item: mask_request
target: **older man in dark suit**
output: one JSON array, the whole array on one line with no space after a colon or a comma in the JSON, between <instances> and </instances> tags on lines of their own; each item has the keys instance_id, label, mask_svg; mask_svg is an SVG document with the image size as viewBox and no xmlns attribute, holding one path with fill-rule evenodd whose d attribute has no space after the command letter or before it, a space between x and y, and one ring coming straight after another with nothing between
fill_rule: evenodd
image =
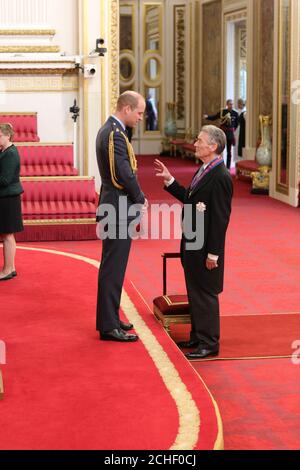
<instances>
[{"instance_id":1,"label":"older man in dark suit","mask_svg":"<svg viewBox=\"0 0 300 470\"><path fill-rule=\"evenodd\" d=\"M203 127L195 144L196 150L196 155L203 163L187 189L181 186L174 178L162 162L156 159L157 176L164 178L165 189L184 204L185 211L191 205L194 220L197 210L204 210L204 242L202 247L190 244L183 233L181 245L181 259L184 270L191 317L191 329L189 341L179 343L180 347L191 348L196 347L195 351L185 354L190 359L199 359L209 356L213 356L219 353L220 326L219 321L219 304L218 295L223 289L225 237L231 211L231 204L233 189L231 177L223 162L222 153L226 144L226 137L223 131L215 126L210 125Z\"/></svg>"},{"instance_id":2,"label":"older man in dark suit","mask_svg":"<svg viewBox=\"0 0 300 470\"><path fill-rule=\"evenodd\" d=\"M119 96L116 113L109 118L99 131L96 142L97 161L102 182L97 219L102 226L103 246L101 264L99 272L97 314L97 329L100 333L100 339L113 341L132 342L138 339L137 335L125 333L133 328L132 324L120 321L119 312L121 293L132 240L129 228L130 224L135 220L134 209L138 208L142 211L147 206L147 202L137 180L136 174L137 166L133 149L127 137L126 126L133 128L142 120L145 109L145 99L137 93L128 91Z\"/></svg>"}]
</instances>

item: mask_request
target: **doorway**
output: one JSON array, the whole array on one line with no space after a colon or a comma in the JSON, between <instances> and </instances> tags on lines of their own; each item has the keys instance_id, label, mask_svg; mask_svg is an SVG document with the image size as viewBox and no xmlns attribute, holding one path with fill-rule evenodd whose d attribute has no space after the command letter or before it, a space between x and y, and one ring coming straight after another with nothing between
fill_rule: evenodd
<instances>
[{"instance_id":1,"label":"doorway","mask_svg":"<svg viewBox=\"0 0 300 470\"><path fill-rule=\"evenodd\" d=\"M247 96L247 34L246 11L242 11L238 14L231 14L225 15L225 26L224 30L225 48L225 64L224 76L225 80L224 93L224 102L228 99L233 99L234 107L239 114L240 118L239 120L240 124L235 134L236 140L236 144L234 148L234 157L231 165L234 166L236 162L242 159L245 146L245 140L247 120L246 106Z\"/></svg>"},{"instance_id":2,"label":"doorway","mask_svg":"<svg viewBox=\"0 0 300 470\"><path fill-rule=\"evenodd\" d=\"M163 76L164 72L163 59L164 43L163 32L164 4L163 0L144 1L120 0L120 93L129 90L137 91L145 97L146 103L145 120L133 132L133 145L137 154L156 154L160 152L163 132L164 113L163 106Z\"/></svg>"}]
</instances>

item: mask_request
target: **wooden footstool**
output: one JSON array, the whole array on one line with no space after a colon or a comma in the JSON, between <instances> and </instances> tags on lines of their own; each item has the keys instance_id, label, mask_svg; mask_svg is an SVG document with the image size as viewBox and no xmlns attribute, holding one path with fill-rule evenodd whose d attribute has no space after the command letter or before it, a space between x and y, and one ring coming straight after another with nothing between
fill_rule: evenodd
<instances>
[{"instance_id":1,"label":"wooden footstool","mask_svg":"<svg viewBox=\"0 0 300 470\"><path fill-rule=\"evenodd\" d=\"M153 301L153 313L170 335L170 323L179 324L188 324L191 322L190 317L188 299L186 294L181 294L167 295L167 259L174 258L180 258L180 253L162 253L163 261L163 295L155 298Z\"/></svg>"}]
</instances>

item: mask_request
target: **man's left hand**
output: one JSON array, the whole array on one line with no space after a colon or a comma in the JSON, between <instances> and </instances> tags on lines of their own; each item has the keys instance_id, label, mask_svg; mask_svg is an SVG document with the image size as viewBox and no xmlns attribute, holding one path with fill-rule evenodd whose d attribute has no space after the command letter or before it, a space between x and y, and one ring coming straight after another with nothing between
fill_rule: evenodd
<instances>
[{"instance_id":1,"label":"man's left hand","mask_svg":"<svg viewBox=\"0 0 300 470\"><path fill-rule=\"evenodd\" d=\"M218 266L218 265L217 261L212 260L208 258L206 260L206 267L208 270L212 270L217 268Z\"/></svg>"}]
</instances>

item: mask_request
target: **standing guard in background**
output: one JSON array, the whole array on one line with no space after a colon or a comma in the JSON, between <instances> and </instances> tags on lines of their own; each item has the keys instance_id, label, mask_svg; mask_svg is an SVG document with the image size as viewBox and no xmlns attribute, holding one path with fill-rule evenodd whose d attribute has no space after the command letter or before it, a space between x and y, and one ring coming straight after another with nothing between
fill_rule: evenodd
<instances>
[{"instance_id":1,"label":"standing guard in background","mask_svg":"<svg viewBox=\"0 0 300 470\"><path fill-rule=\"evenodd\" d=\"M226 108L221 109L218 113L214 115L210 115L204 114L204 119L208 120L213 121L220 119L220 127L224 132L226 136L227 158L226 166L230 171L231 166L232 152L232 148L235 144L235 132L239 124L239 116L237 112L233 108L233 101L229 98L226 103Z\"/></svg>"}]
</instances>

